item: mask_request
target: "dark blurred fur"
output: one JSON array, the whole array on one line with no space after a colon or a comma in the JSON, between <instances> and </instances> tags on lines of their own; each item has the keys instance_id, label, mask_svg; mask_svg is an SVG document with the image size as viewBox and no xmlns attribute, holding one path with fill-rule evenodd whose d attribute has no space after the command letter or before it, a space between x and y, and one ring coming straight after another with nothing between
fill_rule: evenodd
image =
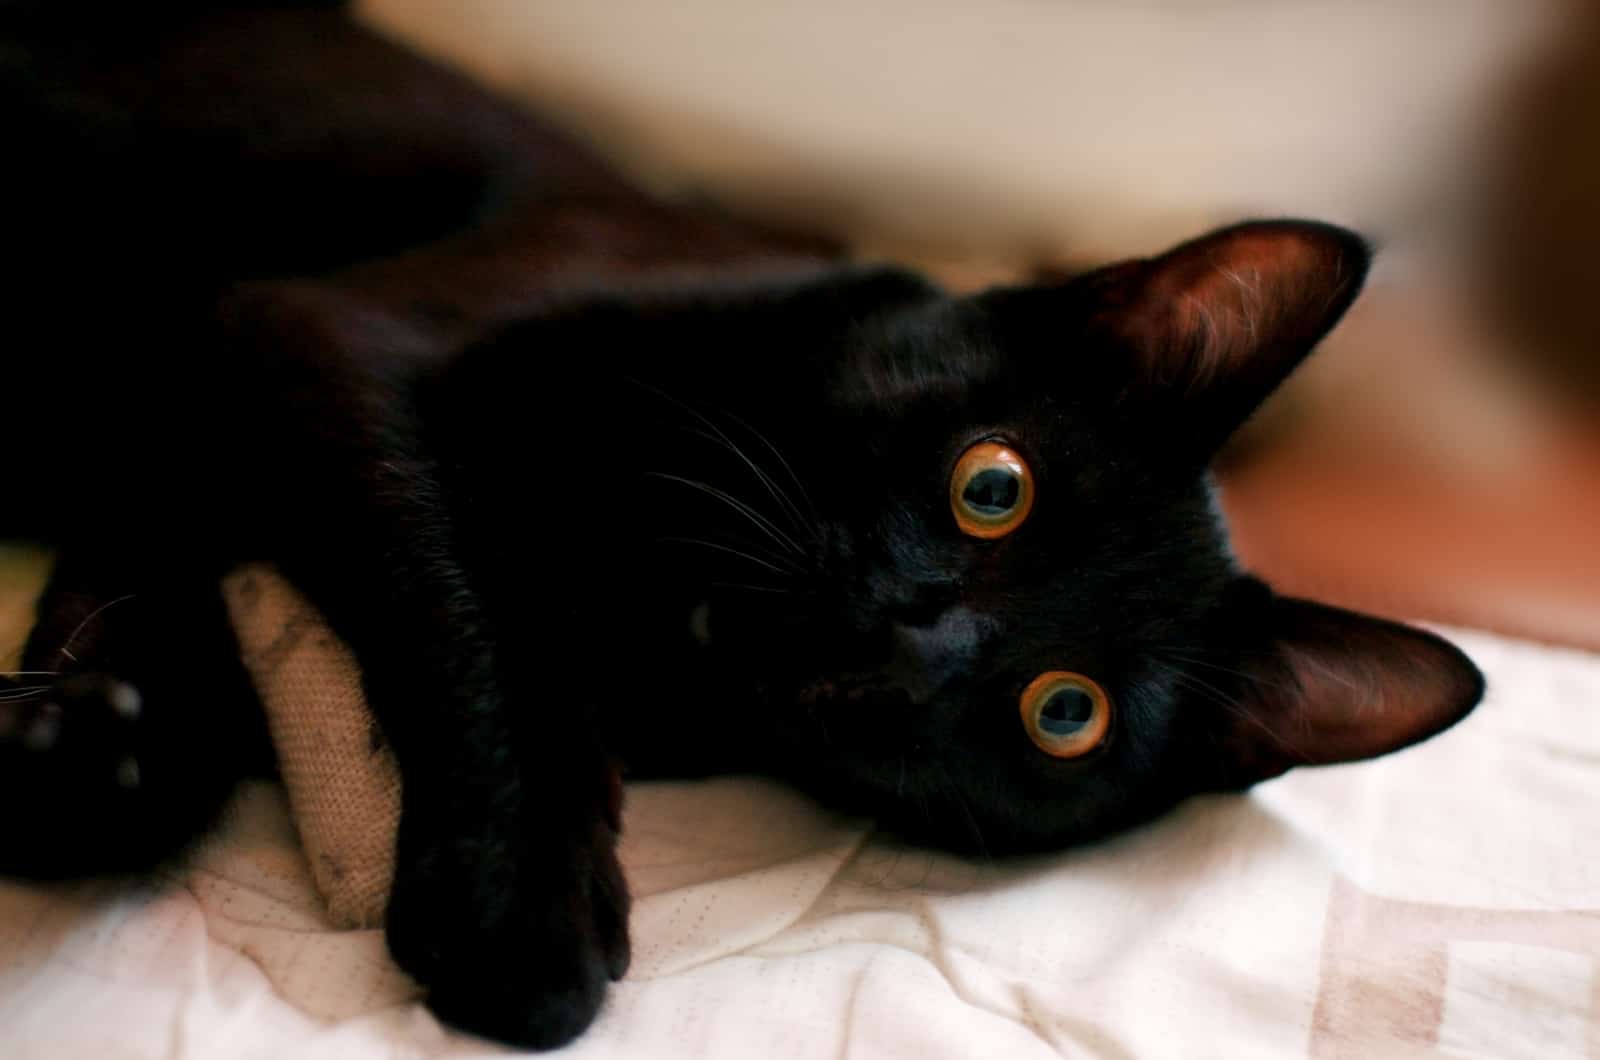
<instances>
[{"instance_id":1,"label":"dark blurred fur","mask_svg":"<svg viewBox=\"0 0 1600 1060\"><path fill-rule=\"evenodd\" d=\"M387 936L447 1022L517 1044L555 1046L582 1031L627 963L627 894L615 858L622 758L637 773L767 770L918 839L980 853L1060 847L1131 825L1198 791L1241 787L1295 765L1376 755L1429 735L1466 713L1482 691L1476 670L1440 639L1277 595L1234 568L1204 470L1211 453L1331 327L1360 287L1367 251L1349 232L1303 223L1260 224L1059 283L953 298L913 273L846 266L832 248L648 199L519 110L359 29L336 10L170 8L153 20L0 3L0 117L11 141L3 188L12 255L6 317L8 406L0 434L18 474L0 530L63 552L24 669L56 673L0 702L0 868L39 876L133 869L172 854L214 814L232 781L267 756L217 594L217 577L240 560L272 560L317 605L362 662L367 695L403 771L404 806ZM967 444L1002 436L1033 464L1041 500L1026 525L1000 542L963 538L947 506L950 468ZM1018 688L1050 668L1091 674L1116 702L1113 734L1099 752L1068 762L1041 755L1017 723Z\"/></svg>"}]
</instances>

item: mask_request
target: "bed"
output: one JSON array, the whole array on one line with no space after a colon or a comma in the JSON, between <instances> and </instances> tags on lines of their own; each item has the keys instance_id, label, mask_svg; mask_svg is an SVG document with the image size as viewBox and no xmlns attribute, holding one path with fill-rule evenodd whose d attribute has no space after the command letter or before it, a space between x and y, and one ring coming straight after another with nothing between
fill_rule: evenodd
<instances>
[{"instance_id":1,"label":"bed","mask_svg":"<svg viewBox=\"0 0 1600 1060\"><path fill-rule=\"evenodd\" d=\"M600 1058L975 1057L1475 1057L1556 1059L1600 1055L1600 679L1600 657L1480 634L1455 634L1490 674L1490 697L1467 722L1430 743L1372 763L1297 772L1244 796L1200 798L1153 826L1093 848L1006 864L963 861L892 845L864 822L831 816L787 789L750 778L638 785L630 789L623 857L636 890L634 963L592 1031L565 1055ZM380 932L331 928L276 785L256 784L241 792L223 829L185 869L147 887L0 885L0 1055L9 1058L394 1058L499 1055L502 1049L442 1030L385 956Z\"/></svg>"}]
</instances>

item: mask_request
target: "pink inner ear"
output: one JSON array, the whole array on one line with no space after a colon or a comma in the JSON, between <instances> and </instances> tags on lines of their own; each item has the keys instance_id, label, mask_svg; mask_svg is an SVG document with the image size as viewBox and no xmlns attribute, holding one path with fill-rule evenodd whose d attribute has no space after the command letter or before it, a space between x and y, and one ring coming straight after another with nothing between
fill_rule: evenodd
<instances>
[{"instance_id":1,"label":"pink inner ear","mask_svg":"<svg viewBox=\"0 0 1600 1060\"><path fill-rule=\"evenodd\" d=\"M1280 598L1272 604L1272 619L1278 626L1273 648L1247 665L1253 679L1242 690L1228 745L1243 772L1260 779L1296 765L1353 761L1392 752L1433 735L1463 717L1482 697L1482 680L1475 667L1450 644L1430 634L1390 622L1304 601Z\"/></svg>"},{"instance_id":2,"label":"pink inner ear","mask_svg":"<svg viewBox=\"0 0 1600 1060\"><path fill-rule=\"evenodd\" d=\"M1284 662L1299 689L1299 703L1286 708L1293 727L1304 733L1308 761L1342 761L1384 753L1410 743L1431 731L1442 701L1438 653L1420 640L1387 644L1381 653L1369 653L1370 648L1356 643L1336 656L1292 647L1285 650Z\"/></svg>"},{"instance_id":3,"label":"pink inner ear","mask_svg":"<svg viewBox=\"0 0 1600 1060\"><path fill-rule=\"evenodd\" d=\"M1147 381L1192 393L1228 388L1254 401L1263 397L1337 320L1353 297L1365 272L1366 252L1355 235L1329 226L1299 222L1256 222L1223 230L1179 247L1145 264L1133 295L1116 312L1115 327L1144 360Z\"/></svg>"},{"instance_id":4,"label":"pink inner ear","mask_svg":"<svg viewBox=\"0 0 1600 1060\"><path fill-rule=\"evenodd\" d=\"M1165 304L1168 339L1181 353L1178 375L1199 389L1242 372L1250 376L1253 361L1264 359L1269 365L1300 354L1334 322L1330 317L1343 310L1349 285L1360 278L1355 262L1345 262L1345 248L1318 228L1307 231L1292 226L1254 225L1228 231L1174 251L1159 262L1146 298Z\"/></svg>"},{"instance_id":5,"label":"pink inner ear","mask_svg":"<svg viewBox=\"0 0 1600 1060\"><path fill-rule=\"evenodd\" d=\"M1275 335L1288 309L1279 290L1286 266L1279 239L1241 237L1209 252L1207 262L1188 263L1174 279L1180 286L1167 297L1172 315L1168 326L1174 335L1187 337L1183 344L1189 353L1186 374L1192 386L1205 388L1219 376L1230 374L1257 350L1264 337Z\"/></svg>"}]
</instances>

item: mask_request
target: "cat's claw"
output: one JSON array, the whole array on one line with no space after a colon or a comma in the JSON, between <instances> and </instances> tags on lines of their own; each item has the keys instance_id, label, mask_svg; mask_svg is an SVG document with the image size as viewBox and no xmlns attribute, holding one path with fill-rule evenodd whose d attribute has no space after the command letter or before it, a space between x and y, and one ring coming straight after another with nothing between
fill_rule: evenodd
<instances>
[{"instance_id":1,"label":"cat's claw","mask_svg":"<svg viewBox=\"0 0 1600 1060\"><path fill-rule=\"evenodd\" d=\"M27 751L42 752L50 750L57 742L61 733L62 710L56 703L48 701L40 704L31 712L32 716L21 724L21 744Z\"/></svg>"},{"instance_id":2,"label":"cat's claw","mask_svg":"<svg viewBox=\"0 0 1600 1060\"><path fill-rule=\"evenodd\" d=\"M137 688L127 682L114 681L107 688L105 694L108 705L120 716L130 721L136 720L143 710L143 699Z\"/></svg>"},{"instance_id":3,"label":"cat's claw","mask_svg":"<svg viewBox=\"0 0 1600 1060\"><path fill-rule=\"evenodd\" d=\"M131 756L124 759L117 767L116 778L119 786L130 790L139 787L141 780L141 773L138 760Z\"/></svg>"}]
</instances>

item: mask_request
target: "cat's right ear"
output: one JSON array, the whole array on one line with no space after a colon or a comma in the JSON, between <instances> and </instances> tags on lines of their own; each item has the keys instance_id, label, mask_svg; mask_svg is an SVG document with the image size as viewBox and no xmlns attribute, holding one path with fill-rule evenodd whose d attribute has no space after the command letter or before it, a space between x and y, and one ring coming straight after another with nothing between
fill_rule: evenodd
<instances>
[{"instance_id":1,"label":"cat's right ear","mask_svg":"<svg viewBox=\"0 0 1600 1060\"><path fill-rule=\"evenodd\" d=\"M1259 221L1221 229L1153 258L1117 264L1082 278L1090 300L1086 337L1090 345L1128 369L1121 382L1124 400L1137 404L1180 451L1208 459L1341 318L1362 287L1371 255L1357 234L1331 225L1304 221Z\"/></svg>"},{"instance_id":2,"label":"cat's right ear","mask_svg":"<svg viewBox=\"0 0 1600 1060\"><path fill-rule=\"evenodd\" d=\"M1420 629L1307 600L1276 595L1251 580L1263 597L1238 632L1243 639L1233 672L1240 678L1237 689L1217 697L1216 755L1204 764L1215 769L1214 786L1233 790L1269 779L1297 766L1355 761L1390 753L1437 734L1467 715L1483 697L1484 679L1473 663L1450 642ZM1208 687L1217 675L1207 674Z\"/></svg>"}]
</instances>

